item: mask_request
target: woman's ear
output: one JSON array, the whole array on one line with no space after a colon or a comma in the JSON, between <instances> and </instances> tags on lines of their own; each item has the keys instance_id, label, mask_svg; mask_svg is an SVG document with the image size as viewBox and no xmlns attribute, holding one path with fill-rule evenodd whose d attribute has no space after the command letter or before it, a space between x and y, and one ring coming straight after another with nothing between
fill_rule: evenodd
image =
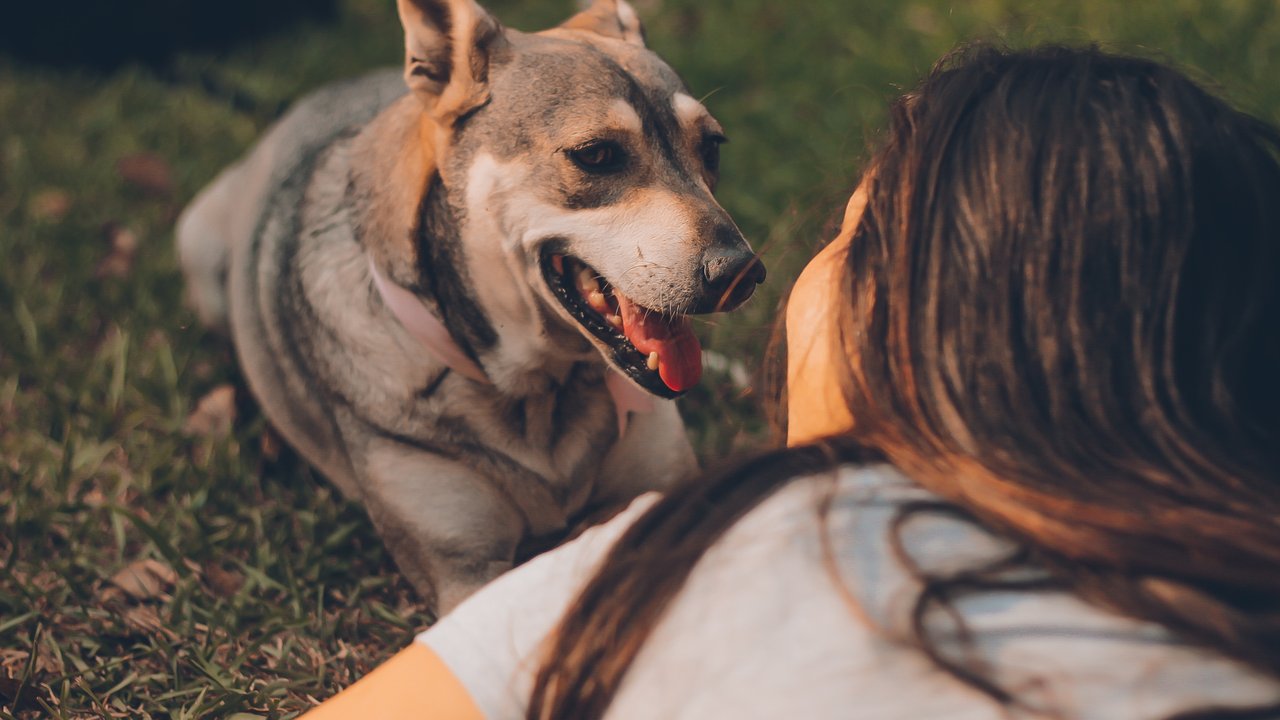
<instances>
[{"instance_id":1,"label":"woman's ear","mask_svg":"<svg viewBox=\"0 0 1280 720\"><path fill-rule=\"evenodd\" d=\"M571 18L559 27L568 29L589 31L607 37L622 40L640 47L645 47L644 29L636 12L626 0L595 0L588 8Z\"/></svg>"},{"instance_id":2,"label":"woman's ear","mask_svg":"<svg viewBox=\"0 0 1280 720\"><path fill-rule=\"evenodd\" d=\"M442 126L447 127L464 115L487 102L489 98L489 66L493 50L505 40L500 23L473 0L397 0L399 15L405 34L405 76L407 84L423 104L428 114Z\"/></svg>"}]
</instances>

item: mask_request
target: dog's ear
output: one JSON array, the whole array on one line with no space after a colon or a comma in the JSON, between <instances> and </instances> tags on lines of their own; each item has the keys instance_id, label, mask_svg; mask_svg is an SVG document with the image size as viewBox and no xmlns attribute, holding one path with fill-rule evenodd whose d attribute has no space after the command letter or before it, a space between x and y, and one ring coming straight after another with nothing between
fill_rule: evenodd
<instances>
[{"instance_id":1,"label":"dog's ear","mask_svg":"<svg viewBox=\"0 0 1280 720\"><path fill-rule=\"evenodd\" d=\"M408 86L423 103L428 113L441 125L447 127L464 115L487 102L489 95L489 66L492 52L505 41L500 23L473 0L397 0L398 11L405 33L405 75Z\"/></svg>"},{"instance_id":2,"label":"dog's ear","mask_svg":"<svg viewBox=\"0 0 1280 720\"><path fill-rule=\"evenodd\" d=\"M636 12L626 0L594 0L590 6L561 25L562 28L590 31L604 36L622 40L641 47L645 47L644 29Z\"/></svg>"}]
</instances>

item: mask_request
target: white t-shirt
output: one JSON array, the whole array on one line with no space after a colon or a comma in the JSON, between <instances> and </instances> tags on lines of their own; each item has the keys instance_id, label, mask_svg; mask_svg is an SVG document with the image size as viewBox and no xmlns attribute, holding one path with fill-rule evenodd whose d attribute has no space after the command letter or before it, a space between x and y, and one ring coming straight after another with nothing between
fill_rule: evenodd
<instances>
[{"instance_id":1,"label":"white t-shirt","mask_svg":"<svg viewBox=\"0 0 1280 720\"><path fill-rule=\"evenodd\" d=\"M937 500L890 468L844 468L828 476L795 481L745 516L707 552L631 667L607 715L609 719L810 718L994 719L1010 716L996 702L942 671L911 645L910 613L920 587L890 549L890 524L905 502ZM955 603L973 635L973 649L1004 689L1067 718L1138 720L1211 705L1246 706L1280 700L1280 684L1233 662L1181 644L1160 627L1112 615L1063 592L999 592L967 597ZM417 639L433 648L457 676L488 718L523 718L544 641L613 543L657 498L642 497L615 519L497 579ZM968 567L1001 554L1008 546L974 526L938 513L914 516L902 529L906 550L917 565L929 570ZM842 594L823 554L817 504L834 492L827 528L843 585L852 595ZM947 652L959 652L944 625L935 634Z\"/></svg>"}]
</instances>

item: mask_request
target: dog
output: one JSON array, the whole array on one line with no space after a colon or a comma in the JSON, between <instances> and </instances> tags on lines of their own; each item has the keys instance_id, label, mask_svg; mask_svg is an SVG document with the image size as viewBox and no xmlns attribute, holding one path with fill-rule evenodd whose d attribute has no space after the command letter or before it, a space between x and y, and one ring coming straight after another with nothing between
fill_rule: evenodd
<instances>
[{"instance_id":1,"label":"dog","mask_svg":"<svg viewBox=\"0 0 1280 720\"><path fill-rule=\"evenodd\" d=\"M529 34L507 29L473 0L397 0L406 46L404 67L324 88L304 99L271 128L245 158L219 175L183 212L175 232L190 301L203 323L229 331L249 387L278 432L346 496L362 502L402 573L440 614L513 564L522 543L562 532L588 509L620 504L690 473L697 465L673 400L700 380L700 350L687 316L739 307L764 278L764 267L714 196L723 130L672 69L646 47L641 22L625 0L599 0L555 29Z\"/></svg>"}]
</instances>

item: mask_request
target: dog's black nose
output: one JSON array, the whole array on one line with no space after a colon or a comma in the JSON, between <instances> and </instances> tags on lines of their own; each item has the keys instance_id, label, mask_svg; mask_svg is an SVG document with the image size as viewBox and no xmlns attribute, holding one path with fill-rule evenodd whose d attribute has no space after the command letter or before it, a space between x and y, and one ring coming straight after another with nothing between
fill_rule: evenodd
<instances>
[{"instance_id":1,"label":"dog's black nose","mask_svg":"<svg viewBox=\"0 0 1280 720\"><path fill-rule=\"evenodd\" d=\"M765 280L766 270L760 258L739 238L735 243L718 242L704 252L703 263L703 272L708 291L708 298L711 311L726 311L736 309L752 295L756 286Z\"/></svg>"}]
</instances>

